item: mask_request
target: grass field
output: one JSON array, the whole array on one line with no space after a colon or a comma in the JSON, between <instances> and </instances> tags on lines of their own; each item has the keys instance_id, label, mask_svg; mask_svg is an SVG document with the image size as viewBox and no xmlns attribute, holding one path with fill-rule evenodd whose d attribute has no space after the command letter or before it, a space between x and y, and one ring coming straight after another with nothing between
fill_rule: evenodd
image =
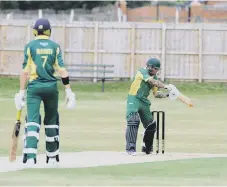
<instances>
[{"instance_id":1,"label":"grass field","mask_svg":"<svg viewBox=\"0 0 227 187\"><path fill-rule=\"evenodd\" d=\"M227 158L213 158L211 159L196 159L166 162L160 162L137 164L128 164L116 166L110 166L90 168L60 169L58 170L42 169L17 171L13 173L0 173L0 186L5 185L116 185L227 185L227 173L225 172L227 164ZM60 88L60 118L61 152L68 152L91 151L124 151L125 143L124 135L125 131L125 121L126 99L129 86L129 82L107 83L105 93L100 92L101 88L100 84L82 83L74 83L73 88L77 96L77 108L73 111L66 110L63 103L64 94L62 85ZM191 98L195 105L195 108L189 108L179 101L171 101L167 99L155 99L151 97L152 103L151 110L164 110L166 113L166 151L171 152L194 153L227 153L227 117L226 119L227 88L225 84L213 83L204 83L200 84L192 83L177 83L176 85L183 93ZM0 156L7 156L16 112L13 98L18 88L18 80L7 78L1 78L0 85L0 111L1 115L0 120ZM44 130L42 127L39 153L44 153ZM138 149L140 152L141 138L138 135ZM22 140L17 154L21 154ZM140 125L140 132L144 129Z\"/></svg>"}]
</instances>

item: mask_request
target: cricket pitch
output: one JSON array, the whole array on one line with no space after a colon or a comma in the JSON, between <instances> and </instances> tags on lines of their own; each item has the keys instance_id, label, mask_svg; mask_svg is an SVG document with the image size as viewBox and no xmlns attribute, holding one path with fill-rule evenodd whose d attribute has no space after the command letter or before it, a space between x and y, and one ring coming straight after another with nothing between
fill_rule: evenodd
<instances>
[{"instance_id":1,"label":"cricket pitch","mask_svg":"<svg viewBox=\"0 0 227 187\"><path fill-rule=\"evenodd\" d=\"M201 158L214 158L227 157L227 154L217 154L195 153L171 153L146 155L140 152L135 156L130 156L123 152L99 151L84 151L86 152L63 153L60 154L60 162L56 168L82 168L87 167L110 166L123 164L142 163L150 162L168 161L188 159ZM18 156L16 161L13 163L8 162L8 157L0 157L0 172L5 172L16 171L20 170L25 169L22 163L22 157ZM37 168L51 168L45 162L46 157L44 153L37 156L37 163L34 169Z\"/></svg>"}]
</instances>

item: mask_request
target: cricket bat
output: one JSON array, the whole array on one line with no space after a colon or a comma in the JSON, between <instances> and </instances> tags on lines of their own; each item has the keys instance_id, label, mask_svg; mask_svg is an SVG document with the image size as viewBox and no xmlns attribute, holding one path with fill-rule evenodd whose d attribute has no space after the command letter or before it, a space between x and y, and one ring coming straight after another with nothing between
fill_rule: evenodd
<instances>
[{"instance_id":1,"label":"cricket bat","mask_svg":"<svg viewBox=\"0 0 227 187\"><path fill-rule=\"evenodd\" d=\"M179 93L178 98L180 101L184 103L190 107L193 107L194 106L191 100L186 96L181 93Z\"/></svg>"},{"instance_id":2,"label":"cricket bat","mask_svg":"<svg viewBox=\"0 0 227 187\"><path fill-rule=\"evenodd\" d=\"M21 123L21 114L22 110L18 110L17 113L16 117L16 121L14 125L12 137L12 142L10 150L10 154L9 158L10 162L14 162L16 159L16 155L18 144L19 135L20 131Z\"/></svg>"}]
</instances>

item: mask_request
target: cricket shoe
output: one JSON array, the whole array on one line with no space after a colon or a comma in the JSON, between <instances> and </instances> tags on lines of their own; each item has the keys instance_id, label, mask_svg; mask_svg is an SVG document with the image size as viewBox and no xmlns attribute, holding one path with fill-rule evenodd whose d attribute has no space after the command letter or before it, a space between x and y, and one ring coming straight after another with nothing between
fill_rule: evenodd
<instances>
[{"instance_id":1,"label":"cricket shoe","mask_svg":"<svg viewBox=\"0 0 227 187\"><path fill-rule=\"evenodd\" d=\"M153 146L149 148L147 148L144 146L142 146L142 151L141 149L142 152L147 154L148 155L152 153L153 151Z\"/></svg>"},{"instance_id":2,"label":"cricket shoe","mask_svg":"<svg viewBox=\"0 0 227 187\"><path fill-rule=\"evenodd\" d=\"M59 166L59 155L54 156L56 157L48 157L47 155L46 160L46 164L49 166L47 167L55 168Z\"/></svg>"},{"instance_id":3,"label":"cricket shoe","mask_svg":"<svg viewBox=\"0 0 227 187\"><path fill-rule=\"evenodd\" d=\"M136 156L136 152L135 148L132 147L128 150L127 151L128 155L135 156Z\"/></svg>"},{"instance_id":4,"label":"cricket shoe","mask_svg":"<svg viewBox=\"0 0 227 187\"><path fill-rule=\"evenodd\" d=\"M27 158L27 154L24 154L23 158L24 168L35 168L36 166L37 161L36 158Z\"/></svg>"}]
</instances>

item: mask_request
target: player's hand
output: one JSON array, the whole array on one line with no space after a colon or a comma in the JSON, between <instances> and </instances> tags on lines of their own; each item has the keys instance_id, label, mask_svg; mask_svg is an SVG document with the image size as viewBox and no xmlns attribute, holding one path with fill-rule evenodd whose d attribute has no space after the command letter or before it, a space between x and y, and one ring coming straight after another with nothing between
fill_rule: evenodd
<instances>
[{"instance_id":1,"label":"player's hand","mask_svg":"<svg viewBox=\"0 0 227 187\"><path fill-rule=\"evenodd\" d=\"M21 110L25 105L25 90L20 90L19 92L15 94L15 99L14 97L15 105L17 110Z\"/></svg>"},{"instance_id":2,"label":"player's hand","mask_svg":"<svg viewBox=\"0 0 227 187\"><path fill-rule=\"evenodd\" d=\"M68 109L74 109L76 105L76 101L75 92L74 94L70 88L69 88L65 90L66 92L66 105Z\"/></svg>"},{"instance_id":3,"label":"player's hand","mask_svg":"<svg viewBox=\"0 0 227 187\"><path fill-rule=\"evenodd\" d=\"M179 95L179 91L174 85L170 84L169 83L169 87L172 89L169 91L169 99L172 100L178 99L177 98Z\"/></svg>"},{"instance_id":4,"label":"player's hand","mask_svg":"<svg viewBox=\"0 0 227 187\"><path fill-rule=\"evenodd\" d=\"M172 90L172 86L174 85L170 84L169 85L165 85L165 87L164 88L168 90L170 92Z\"/></svg>"}]
</instances>

